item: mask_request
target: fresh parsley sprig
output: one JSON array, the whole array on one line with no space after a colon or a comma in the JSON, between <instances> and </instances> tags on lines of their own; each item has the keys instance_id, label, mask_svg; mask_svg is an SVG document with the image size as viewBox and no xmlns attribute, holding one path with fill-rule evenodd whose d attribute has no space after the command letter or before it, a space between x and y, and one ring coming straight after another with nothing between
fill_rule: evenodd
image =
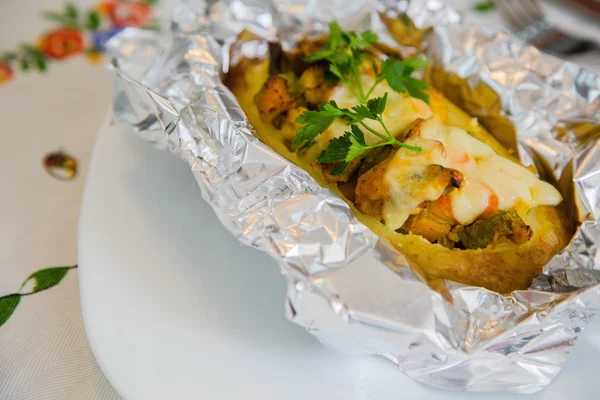
<instances>
[{"instance_id":1,"label":"fresh parsley sprig","mask_svg":"<svg viewBox=\"0 0 600 400\"><path fill-rule=\"evenodd\" d=\"M366 105L358 105L352 108L352 111L346 110L341 110L347 118L353 122L350 126L350 131L345 132L343 136L331 139L326 150L322 151L319 157L319 162L325 163L336 162L340 161L331 172L332 175L341 175L352 160L360 156L368 150L387 145L395 145L416 151L420 151L421 147L412 146L397 140L387 129L382 119L382 114L385 109L387 98L387 93L382 97L374 98L369 100ZM374 144L368 145L365 140L363 132L358 125L360 125L365 129L382 139L382 141ZM385 135L379 133L364 122L365 119L375 120L379 122L384 129L386 133Z\"/></svg>"},{"instance_id":2,"label":"fresh parsley sprig","mask_svg":"<svg viewBox=\"0 0 600 400\"><path fill-rule=\"evenodd\" d=\"M426 82L412 77L413 72L422 70L428 63L423 59L396 60L386 59L379 65L373 60L372 65L375 78L370 88L364 88L359 69L363 63L369 56L361 51L379 39L371 30L360 34L342 31L337 22L332 22L326 50L318 51L305 59L309 62L326 61L329 66L329 71L334 78L347 86L360 103L349 110L341 108L333 101L320 105L318 110L306 111L295 120L304 126L299 128L292 144L293 150L310 143L329 128L336 119L345 119L350 125L350 131L341 137L335 138L330 141L327 149L322 152L319 158L320 163L342 161L332 170L332 175L340 175L352 160L373 148L390 144L418 151L422 149L415 146L410 146L396 139L384 123L383 116L387 100L387 91L384 96L371 99L370 95L381 82L386 81L392 90L410 95L428 102L428 96L425 91L429 88ZM367 146L361 127L380 138L382 142ZM365 120L377 121L385 133L381 133L366 124Z\"/></svg>"},{"instance_id":3,"label":"fresh parsley sprig","mask_svg":"<svg viewBox=\"0 0 600 400\"><path fill-rule=\"evenodd\" d=\"M328 40L328 49L317 52L305 58L307 62L327 61L329 64L329 70L336 80L340 81L348 86L354 95L362 102L366 101L365 91L362 86L358 69L366 55L359 51L364 49L376 41L378 37L375 33L368 31L358 34L352 31L344 32L335 21L330 24L330 34Z\"/></svg>"},{"instance_id":4,"label":"fresh parsley sprig","mask_svg":"<svg viewBox=\"0 0 600 400\"><path fill-rule=\"evenodd\" d=\"M380 145L389 144L393 144L413 150L420 150L420 148L408 145L395 139L386 126L383 120L383 113L385 109L387 101L387 92L383 97L379 97L368 100L366 104L360 104L348 109L339 108L335 101L331 101L320 106L318 111L307 111L300 115L296 121L305 125L298 129L297 134L292 144L293 150L311 142L322 133L326 131L336 119L344 119L351 124L359 124L365 129L382 139L386 142ZM382 127L386 134L382 134L365 123L365 119L377 121Z\"/></svg>"}]
</instances>

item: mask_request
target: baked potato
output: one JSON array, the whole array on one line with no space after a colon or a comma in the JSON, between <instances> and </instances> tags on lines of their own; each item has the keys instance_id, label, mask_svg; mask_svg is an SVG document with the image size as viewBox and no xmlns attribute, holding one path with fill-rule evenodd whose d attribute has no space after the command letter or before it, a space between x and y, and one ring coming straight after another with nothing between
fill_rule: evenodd
<instances>
[{"instance_id":1,"label":"baked potato","mask_svg":"<svg viewBox=\"0 0 600 400\"><path fill-rule=\"evenodd\" d=\"M318 110L323 103L334 100L339 108L350 109L358 103L345 85L327 79L328 67L323 61L307 62L306 57L322 50L327 40L320 39L300 43L298 48L288 54L284 52L267 59L244 59L232 68L225 77L225 83L234 94L260 139L270 147L311 174L321 185L334 191L347 201L361 221L380 236L389 240L406 258L412 267L432 284L444 279L481 287L504 294L527 287L548 261L568 243L573 230L560 207L562 196L553 186L538 179L532 167L525 167L473 118L433 89L427 89L428 103L405 93L396 93L384 82L373 91L373 96L385 96L387 104L382 117L396 141L385 146L378 137L370 134L372 126L365 126L364 143L369 149L345 164L343 171L335 171L341 162L324 162L322 155L330 143L348 130L348 121L338 120L311 143L294 148L294 140L303 125L299 117L309 110ZM360 50L368 60L367 67L361 67L359 79L373 80L373 72L381 71L381 47L369 46Z\"/></svg>"}]
</instances>

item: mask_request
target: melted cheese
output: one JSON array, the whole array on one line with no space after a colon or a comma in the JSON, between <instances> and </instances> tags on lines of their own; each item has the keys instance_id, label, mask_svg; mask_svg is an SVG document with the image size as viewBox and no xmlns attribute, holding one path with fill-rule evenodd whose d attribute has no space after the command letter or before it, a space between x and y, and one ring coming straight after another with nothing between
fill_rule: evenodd
<instances>
[{"instance_id":1,"label":"melted cheese","mask_svg":"<svg viewBox=\"0 0 600 400\"><path fill-rule=\"evenodd\" d=\"M460 128L446 126L435 116L429 106L421 100L395 92L383 81L371 94L370 98L381 97L388 92L387 105L383 115L384 122L394 137L403 137L416 123L420 122L420 137L407 139L406 143L422 147L423 151L413 151L402 148L397 152L387 169L384 178L390 189L390 198L384 201L382 212L386 225L392 229L398 229L422 202L435 200L448 190L446 181L427 174L430 165L438 165L460 171L465 176L462 188L452 190L450 194L452 213L459 224L468 225L481 215L488 206L490 195L498 196L498 210L516 209L521 215L537 205L556 205L562 201L560 193L551 185L540 180L526 168L496 154L491 147L473 137ZM359 103L346 85L339 85L333 90L330 100L334 100L342 108L351 108ZM341 136L350 129L344 121L336 120L326 132L316 139L321 147L325 149L332 138ZM363 129L366 142L370 144L381 142L380 138ZM362 88L370 88L373 83L373 76L361 75ZM377 121L365 120L366 124L378 132L382 128Z\"/></svg>"},{"instance_id":2,"label":"melted cheese","mask_svg":"<svg viewBox=\"0 0 600 400\"><path fill-rule=\"evenodd\" d=\"M434 177L428 176L428 169L433 165L439 165L439 161L445 158L446 151L440 142L432 140L421 144L422 151L405 150L401 157L395 156L391 161L385 173L384 178L390 190L391 197L383 203L382 216L387 225L393 229L397 229L401 227L412 212L424 200L435 200L441 196L447 187L447 183L439 184Z\"/></svg>"},{"instance_id":3,"label":"melted cheese","mask_svg":"<svg viewBox=\"0 0 600 400\"><path fill-rule=\"evenodd\" d=\"M386 82L382 82L375 89L369 97L372 98L383 97L386 92L388 93L386 108L383 114L383 119L391 134L397 137L408 132L417 120L430 118L433 114L427 104L421 100L395 92L388 86ZM338 85L332 92L330 99L336 101L339 107L349 109L359 104L355 97L346 85ZM327 147L330 140L335 137L343 136L345 132L349 130L348 124L340 120L336 120L328 130L317 138L319 145L323 148ZM372 144L383 140L363 128L367 144ZM372 77L365 75L361 75L361 81L363 88L370 88L374 82ZM381 126L377 121L369 120L363 121L370 127L379 132L382 130Z\"/></svg>"},{"instance_id":4,"label":"melted cheese","mask_svg":"<svg viewBox=\"0 0 600 400\"><path fill-rule=\"evenodd\" d=\"M413 151L402 148L398 150L385 173L384 178L390 188L390 198L384 202L383 213L384 222L392 229L400 228L414 209L423 201L437 199L446 190L433 182L428 190L420 189L426 186L423 182L416 184L428 165L435 164L460 171L464 176L464 182L461 189L453 189L450 194L452 212L456 220L463 225L469 225L487 209L490 196L494 194L498 197L498 209L502 211L512 209L522 213L539 205L558 205L562 200L562 196L553 186L540 180L528 169L496 154L491 147L471 136L460 128L444 126L437 118L430 118L420 124L420 137L410 138L405 143L422 147L422 152Z\"/></svg>"}]
</instances>

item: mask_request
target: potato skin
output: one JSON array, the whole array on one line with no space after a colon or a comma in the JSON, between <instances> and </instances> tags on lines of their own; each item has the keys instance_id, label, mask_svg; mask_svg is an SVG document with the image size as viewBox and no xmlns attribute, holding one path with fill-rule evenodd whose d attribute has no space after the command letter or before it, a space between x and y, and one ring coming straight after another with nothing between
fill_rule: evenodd
<instances>
[{"instance_id":1,"label":"potato skin","mask_svg":"<svg viewBox=\"0 0 600 400\"><path fill-rule=\"evenodd\" d=\"M536 275L542 272L543 266L558 252L567 245L570 237L566 221L557 207L547 206L540 206L531 210L525 220L534 226L534 234L530 241L522 245L505 243L494 248L471 250L449 250L440 245L430 243L418 236L410 234L393 238L392 242L414 267L420 270L428 280L446 279L469 285L480 286L499 293L506 294L514 290L526 289Z\"/></svg>"},{"instance_id":2,"label":"potato skin","mask_svg":"<svg viewBox=\"0 0 600 400\"><path fill-rule=\"evenodd\" d=\"M494 248L472 250L448 249L440 245L431 243L419 236L411 234L401 234L390 230L376 219L358 210L355 205L349 202L357 217L377 234L389 240L408 260L411 266L433 286L441 290L439 283L442 279L485 288L503 294L527 288L533 279L557 252L566 246L573 231L570 224L559 207L540 206L530 211L524 221L533 227L534 234L530 241L522 245L503 243ZM237 98L249 121L255 128L261 140L278 152L311 174L321 185L341 194L336 185L325 180L319 167L315 167L312 162L318 155L316 151L302 158L289 150L279 130L261 120L252 99L268 78L268 60L244 64L244 68L235 70L235 75L226 80L230 89ZM477 126L474 136L490 145L502 156L515 160L507 150L501 147L495 139L481 127ZM446 111L466 126L472 126L471 117L448 101Z\"/></svg>"}]
</instances>

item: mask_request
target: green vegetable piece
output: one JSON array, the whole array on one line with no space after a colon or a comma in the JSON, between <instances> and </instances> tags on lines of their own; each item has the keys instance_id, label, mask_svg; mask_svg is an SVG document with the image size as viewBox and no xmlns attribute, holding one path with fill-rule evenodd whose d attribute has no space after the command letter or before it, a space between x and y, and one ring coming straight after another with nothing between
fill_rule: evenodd
<instances>
[{"instance_id":1,"label":"green vegetable piece","mask_svg":"<svg viewBox=\"0 0 600 400\"><path fill-rule=\"evenodd\" d=\"M442 245L442 246L452 250L455 247L456 243L452 241L446 236L444 236L438 240L438 244Z\"/></svg>"},{"instance_id":2,"label":"green vegetable piece","mask_svg":"<svg viewBox=\"0 0 600 400\"><path fill-rule=\"evenodd\" d=\"M77 19L79 14L77 9L75 5L71 4L67 4L65 7L65 15L74 20L76 20Z\"/></svg>"},{"instance_id":3,"label":"green vegetable piece","mask_svg":"<svg viewBox=\"0 0 600 400\"><path fill-rule=\"evenodd\" d=\"M480 221L478 221L458 232L458 237L466 249L477 249L484 248L493 242L495 238L501 237L509 234L519 227L526 226L525 223L514 210L511 210L497 214L493 217Z\"/></svg>"},{"instance_id":4,"label":"green vegetable piece","mask_svg":"<svg viewBox=\"0 0 600 400\"><path fill-rule=\"evenodd\" d=\"M381 163L387 159L391 155L395 148L391 145L387 145L385 146L378 147L369 151L361 165L358 172L358 176L360 176Z\"/></svg>"}]
</instances>

